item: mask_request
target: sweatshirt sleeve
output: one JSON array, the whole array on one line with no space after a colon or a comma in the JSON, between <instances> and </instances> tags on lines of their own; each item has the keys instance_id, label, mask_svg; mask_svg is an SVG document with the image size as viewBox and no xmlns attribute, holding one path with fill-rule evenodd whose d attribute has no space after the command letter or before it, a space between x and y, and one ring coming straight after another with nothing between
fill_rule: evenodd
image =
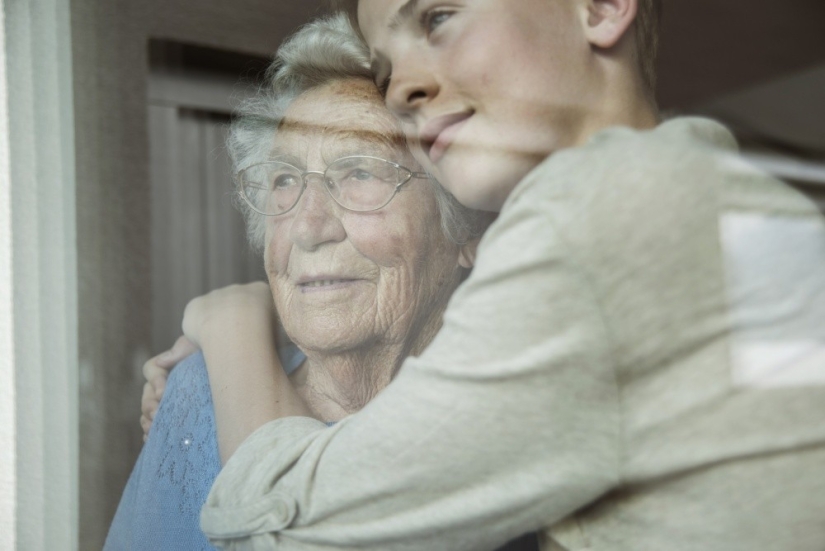
<instances>
[{"instance_id":1,"label":"sweatshirt sleeve","mask_svg":"<svg viewBox=\"0 0 825 551\"><path fill-rule=\"evenodd\" d=\"M394 551L443 549L477 551L493 549L524 532L554 523L617 485L620 455L619 393L611 359L610 338L590 282L549 217L549 200L526 193L513 197L482 242L474 272L451 299L441 331L421 357L407 359L396 379L362 411L329 428L308 418L282 418L260 428L234 454L218 478L201 513L201 527L214 544L225 549L264 549L297 550L346 549Z\"/></svg>"}]
</instances>

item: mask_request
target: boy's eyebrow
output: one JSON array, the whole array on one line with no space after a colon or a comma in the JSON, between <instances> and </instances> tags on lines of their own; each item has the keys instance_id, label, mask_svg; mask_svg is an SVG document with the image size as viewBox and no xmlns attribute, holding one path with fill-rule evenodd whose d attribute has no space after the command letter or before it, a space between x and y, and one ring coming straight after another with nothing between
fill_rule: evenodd
<instances>
[{"instance_id":1,"label":"boy's eyebrow","mask_svg":"<svg viewBox=\"0 0 825 551\"><path fill-rule=\"evenodd\" d=\"M417 9L420 0L409 0L404 4L402 5L390 21L389 26L390 30L395 30L403 24L405 20L410 19Z\"/></svg>"}]
</instances>

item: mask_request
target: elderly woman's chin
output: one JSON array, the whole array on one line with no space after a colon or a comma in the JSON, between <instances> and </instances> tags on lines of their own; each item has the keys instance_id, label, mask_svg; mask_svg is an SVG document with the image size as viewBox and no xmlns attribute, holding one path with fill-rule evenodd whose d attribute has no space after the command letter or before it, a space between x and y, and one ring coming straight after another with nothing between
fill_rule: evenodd
<instances>
[{"instance_id":1,"label":"elderly woman's chin","mask_svg":"<svg viewBox=\"0 0 825 551\"><path fill-rule=\"evenodd\" d=\"M373 269L349 270L348 277L339 276L295 282L285 278L276 278L273 293L282 324L288 336L309 356L362 356L371 360L379 358L384 362L392 358L391 364L426 345L432 335L437 331L449 293L444 293L443 288L451 290L460 282L461 273L455 263L448 264L446 258L429 260L441 264L440 268L422 271L447 273L447 278L435 278L427 274L411 274L401 267L385 267L375 264ZM348 263L352 267L363 264L364 259ZM414 256L410 264L417 262ZM438 285L439 280L446 285Z\"/></svg>"},{"instance_id":2,"label":"elderly woman's chin","mask_svg":"<svg viewBox=\"0 0 825 551\"><path fill-rule=\"evenodd\" d=\"M287 334L301 349L310 354L338 354L366 348L382 336L377 323L377 305L375 284L368 280L360 279L346 281L293 286L292 292L282 294L284 300L276 300L282 323Z\"/></svg>"}]
</instances>

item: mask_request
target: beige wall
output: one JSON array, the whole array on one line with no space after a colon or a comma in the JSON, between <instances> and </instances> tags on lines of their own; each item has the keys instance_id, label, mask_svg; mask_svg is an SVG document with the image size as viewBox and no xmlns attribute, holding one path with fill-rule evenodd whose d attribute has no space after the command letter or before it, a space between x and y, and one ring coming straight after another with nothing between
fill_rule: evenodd
<instances>
[{"instance_id":1,"label":"beige wall","mask_svg":"<svg viewBox=\"0 0 825 551\"><path fill-rule=\"evenodd\" d=\"M71 10L77 161L77 226L79 289L80 423L80 549L99 549L129 472L142 443L138 420L142 381L138 370L150 351L150 211L147 122L148 38L167 39L268 56L294 27L318 12L320 1L262 0L73 0Z\"/></svg>"}]
</instances>

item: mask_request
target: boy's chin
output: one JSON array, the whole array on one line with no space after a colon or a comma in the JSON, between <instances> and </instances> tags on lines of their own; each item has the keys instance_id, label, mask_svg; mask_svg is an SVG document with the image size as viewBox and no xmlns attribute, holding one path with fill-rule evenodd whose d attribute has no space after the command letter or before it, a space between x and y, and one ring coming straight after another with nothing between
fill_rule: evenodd
<instances>
[{"instance_id":1,"label":"boy's chin","mask_svg":"<svg viewBox=\"0 0 825 551\"><path fill-rule=\"evenodd\" d=\"M495 212L500 211L510 193L522 178L533 169L536 163L525 163L523 159L492 158L488 155L484 158L468 159L463 163L444 162L440 169L440 181L456 198L464 206L474 209Z\"/></svg>"}]
</instances>

